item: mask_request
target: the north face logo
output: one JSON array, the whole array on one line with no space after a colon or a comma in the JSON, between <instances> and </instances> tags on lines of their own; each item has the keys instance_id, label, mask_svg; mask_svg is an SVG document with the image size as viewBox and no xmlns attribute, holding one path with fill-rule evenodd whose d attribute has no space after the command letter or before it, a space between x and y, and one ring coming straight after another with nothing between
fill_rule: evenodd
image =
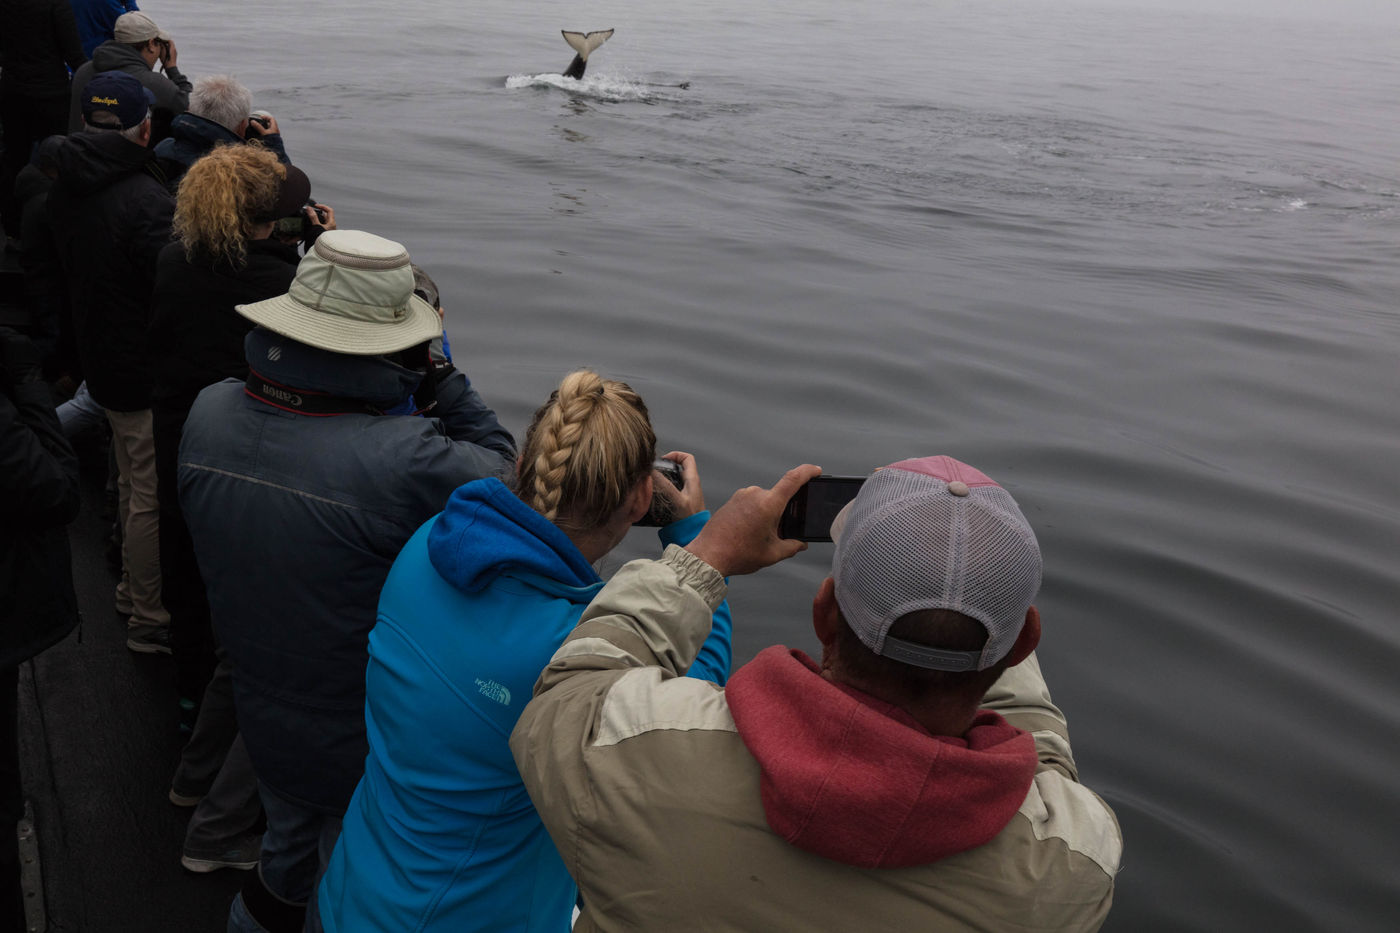
<instances>
[{"instance_id":1,"label":"the north face logo","mask_svg":"<svg viewBox=\"0 0 1400 933\"><path fill-rule=\"evenodd\" d=\"M504 705L509 705L511 701L511 694L508 688L493 680L476 679L475 682L480 693L492 700Z\"/></svg>"}]
</instances>

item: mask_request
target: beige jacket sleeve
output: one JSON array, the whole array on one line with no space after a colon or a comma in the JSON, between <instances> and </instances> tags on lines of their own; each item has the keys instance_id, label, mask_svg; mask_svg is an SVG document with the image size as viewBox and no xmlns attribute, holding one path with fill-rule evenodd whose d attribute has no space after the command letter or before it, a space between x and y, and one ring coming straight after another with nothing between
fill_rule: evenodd
<instances>
[{"instance_id":1,"label":"beige jacket sleeve","mask_svg":"<svg viewBox=\"0 0 1400 933\"><path fill-rule=\"evenodd\" d=\"M1033 734L1041 767L1054 767L1071 780L1078 780L1077 769L1071 752L1066 718L1052 700L1036 654L1032 653L1027 659L1005 671L983 698L983 708L1000 713L1011 725Z\"/></svg>"},{"instance_id":2,"label":"beige jacket sleeve","mask_svg":"<svg viewBox=\"0 0 1400 933\"><path fill-rule=\"evenodd\" d=\"M728 590L722 576L707 564L674 544L659 559L628 562L600 591L538 679L533 700L525 708L511 736L510 745L524 783L572 875L582 883L577 832L598 818L585 758L590 749L603 748L653 727L671 709L685 709L688 715L715 716L733 729L719 686L680 675L689 668L709 632L712 615ZM625 691L637 701L607 703L611 690L626 677Z\"/></svg>"}]
</instances>

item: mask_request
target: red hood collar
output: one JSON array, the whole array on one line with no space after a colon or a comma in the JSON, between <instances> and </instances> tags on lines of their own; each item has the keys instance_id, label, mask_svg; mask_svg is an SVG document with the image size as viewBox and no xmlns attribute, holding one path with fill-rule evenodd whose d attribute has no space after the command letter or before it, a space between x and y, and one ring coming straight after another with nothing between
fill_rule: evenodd
<instances>
[{"instance_id":1,"label":"red hood collar","mask_svg":"<svg viewBox=\"0 0 1400 933\"><path fill-rule=\"evenodd\" d=\"M762 801L771 831L794 845L820 856L862 867L889 868L929 863L988 842L1001 831L1023 803L1038 761L1032 737L992 712L982 711L962 737L934 736L895 706L821 678L817 664L803 652L776 646L766 649L733 675L724 692L740 735L760 765Z\"/></svg>"}]
</instances>

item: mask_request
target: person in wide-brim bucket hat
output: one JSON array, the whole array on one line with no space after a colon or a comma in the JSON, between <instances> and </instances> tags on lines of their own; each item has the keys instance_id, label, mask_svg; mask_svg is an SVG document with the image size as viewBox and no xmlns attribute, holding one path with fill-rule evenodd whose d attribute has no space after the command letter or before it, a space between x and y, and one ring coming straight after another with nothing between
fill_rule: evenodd
<instances>
[{"instance_id":1,"label":"person in wide-brim bucket hat","mask_svg":"<svg viewBox=\"0 0 1400 933\"><path fill-rule=\"evenodd\" d=\"M250 304L236 305L236 310L250 321L298 342L336 353L355 355L378 355L396 352L441 336L441 321L435 308L414 293L415 278L409 254L401 244L363 231L331 230L321 234L300 262L287 294Z\"/></svg>"}]
</instances>

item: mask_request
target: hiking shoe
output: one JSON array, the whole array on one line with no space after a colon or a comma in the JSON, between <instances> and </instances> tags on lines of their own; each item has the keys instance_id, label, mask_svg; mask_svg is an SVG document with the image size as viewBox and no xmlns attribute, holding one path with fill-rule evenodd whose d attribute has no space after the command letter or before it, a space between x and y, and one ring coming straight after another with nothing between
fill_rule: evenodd
<instances>
[{"instance_id":1,"label":"hiking shoe","mask_svg":"<svg viewBox=\"0 0 1400 933\"><path fill-rule=\"evenodd\" d=\"M248 835L237 840L228 848L219 852L196 850L185 847L181 859L181 865L188 871L199 873L206 873L226 868L241 870L251 870L259 864L262 835Z\"/></svg>"},{"instance_id":2,"label":"hiking shoe","mask_svg":"<svg viewBox=\"0 0 1400 933\"><path fill-rule=\"evenodd\" d=\"M171 655L172 651L168 628L162 627L156 627L144 632L130 634L125 644L132 652L143 654L156 654Z\"/></svg>"}]
</instances>

